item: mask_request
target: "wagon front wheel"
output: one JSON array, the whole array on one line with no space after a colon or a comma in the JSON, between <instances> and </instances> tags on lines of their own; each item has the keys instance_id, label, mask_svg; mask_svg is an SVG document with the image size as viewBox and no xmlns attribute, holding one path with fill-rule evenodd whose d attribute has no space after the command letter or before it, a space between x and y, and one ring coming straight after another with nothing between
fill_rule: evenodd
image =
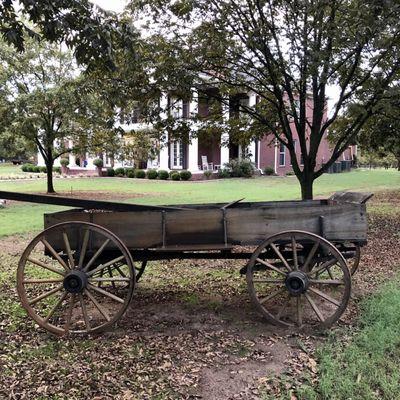
<instances>
[{"instance_id":1,"label":"wagon front wheel","mask_svg":"<svg viewBox=\"0 0 400 400\"><path fill-rule=\"evenodd\" d=\"M275 235L269 238L256 249L248 263L246 276L249 293L252 300L260 312L271 322L277 325L288 327L293 326L311 326L328 327L338 320L345 310L349 301L351 288L351 279L348 267L342 255L331 243L319 236L311 233L300 231L287 231Z\"/></svg>"},{"instance_id":2,"label":"wagon front wheel","mask_svg":"<svg viewBox=\"0 0 400 400\"><path fill-rule=\"evenodd\" d=\"M17 289L22 305L30 316L37 324L50 332L59 335L74 333L93 333L106 330L120 319L130 302L135 285L135 271L131 255L126 247L116 235L106 229L94 224L81 222L68 222L55 225L45 230L35 237L25 250L19 262L17 274Z\"/></svg>"}]
</instances>

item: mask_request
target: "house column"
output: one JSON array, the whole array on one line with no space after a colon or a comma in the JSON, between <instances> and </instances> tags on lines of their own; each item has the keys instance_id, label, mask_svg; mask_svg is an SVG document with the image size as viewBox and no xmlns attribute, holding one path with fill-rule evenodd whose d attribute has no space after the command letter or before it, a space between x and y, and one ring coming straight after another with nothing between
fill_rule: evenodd
<instances>
[{"instance_id":1,"label":"house column","mask_svg":"<svg viewBox=\"0 0 400 400\"><path fill-rule=\"evenodd\" d=\"M256 160L256 140L258 139L253 139L247 148L247 153L250 154L250 158L251 162L255 164ZM251 92L250 94L249 92L249 107L253 107L254 108L256 107L257 97L255 93Z\"/></svg>"},{"instance_id":2,"label":"house column","mask_svg":"<svg viewBox=\"0 0 400 400\"><path fill-rule=\"evenodd\" d=\"M227 132L223 132L221 136L220 160L221 168L223 168L225 164L229 162L229 135ZM227 104L222 103L222 115L223 121L224 123L228 121L229 119L229 100L226 96L224 100Z\"/></svg>"},{"instance_id":3,"label":"house column","mask_svg":"<svg viewBox=\"0 0 400 400\"><path fill-rule=\"evenodd\" d=\"M160 144L159 164L159 168L163 170L169 170L170 165L169 164L169 153L168 144L169 146L168 140L169 142L168 132L164 132L164 139ZM162 94L160 99L161 117L163 119L167 118L168 97L166 94Z\"/></svg>"},{"instance_id":4,"label":"house column","mask_svg":"<svg viewBox=\"0 0 400 400\"><path fill-rule=\"evenodd\" d=\"M197 132L193 132L190 138L190 142L188 148L188 169L192 172L199 170L198 153L198 143ZM191 100L189 106L189 118L193 118L197 117L198 113L198 92L193 90ZM197 127L191 122L191 127L193 131L197 131Z\"/></svg>"},{"instance_id":5,"label":"house column","mask_svg":"<svg viewBox=\"0 0 400 400\"><path fill-rule=\"evenodd\" d=\"M76 166L76 156L71 151L69 154L69 167ZM73 143L71 139L69 142L69 149L72 149L73 147Z\"/></svg>"}]
</instances>

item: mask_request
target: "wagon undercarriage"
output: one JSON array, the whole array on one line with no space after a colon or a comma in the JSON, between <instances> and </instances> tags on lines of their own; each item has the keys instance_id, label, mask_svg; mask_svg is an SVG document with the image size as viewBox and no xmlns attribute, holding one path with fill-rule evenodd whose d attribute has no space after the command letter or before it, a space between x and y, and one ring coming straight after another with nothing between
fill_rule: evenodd
<instances>
[{"instance_id":1,"label":"wagon undercarriage","mask_svg":"<svg viewBox=\"0 0 400 400\"><path fill-rule=\"evenodd\" d=\"M318 326L327 327L338 320L345 310L351 294L351 276L358 267L361 247L366 243L366 226L365 203L371 195L358 193L340 193L326 200L283 202L241 203L152 207L134 205L132 211L126 203L116 212L79 209L45 215L45 229L28 245L19 262L17 278L19 295L23 306L31 317L42 327L55 334L99 332L108 329L120 319L132 300L137 282L142 276L148 262L159 260L186 259L231 259L244 260L240 273L245 275L250 298L260 312L269 322L288 327ZM35 195L29 195L29 201L35 201ZM47 196L40 196L44 203Z\"/></svg>"}]
</instances>

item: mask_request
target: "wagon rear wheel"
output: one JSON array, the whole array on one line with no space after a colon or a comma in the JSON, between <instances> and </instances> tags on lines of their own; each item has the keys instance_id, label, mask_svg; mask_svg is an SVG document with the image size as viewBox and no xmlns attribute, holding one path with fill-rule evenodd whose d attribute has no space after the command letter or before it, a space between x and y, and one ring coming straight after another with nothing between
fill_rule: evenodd
<instances>
[{"instance_id":1,"label":"wagon rear wheel","mask_svg":"<svg viewBox=\"0 0 400 400\"><path fill-rule=\"evenodd\" d=\"M118 237L111 232L95 224L80 222L68 222L52 226L35 237L25 250L20 260L17 273L17 289L22 305L33 320L40 326L52 333L59 335L74 333L92 333L106 330L120 319L130 302L135 285L135 271L130 253Z\"/></svg>"},{"instance_id":2,"label":"wagon rear wheel","mask_svg":"<svg viewBox=\"0 0 400 400\"><path fill-rule=\"evenodd\" d=\"M248 264L246 276L249 293L252 300L260 312L272 323L282 326L313 326L328 327L338 320L345 310L350 297L351 285L351 279L349 271L343 256L331 243L315 234L299 231L288 231L270 237L255 250Z\"/></svg>"}]
</instances>

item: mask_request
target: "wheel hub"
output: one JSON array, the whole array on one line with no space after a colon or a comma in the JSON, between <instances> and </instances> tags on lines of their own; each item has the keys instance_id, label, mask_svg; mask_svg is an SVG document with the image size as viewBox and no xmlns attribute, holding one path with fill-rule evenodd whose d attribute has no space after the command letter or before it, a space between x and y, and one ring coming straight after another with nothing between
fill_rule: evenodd
<instances>
[{"instance_id":1,"label":"wheel hub","mask_svg":"<svg viewBox=\"0 0 400 400\"><path fill-rule=\"evenodd\" d=\"M70 293L79 293L83 291L86 287L88 282L87 274L82 271L78 270L73 270L68 273L65 277L63 282L63 286L66 291Z\"/></svg>"},{"instance_id":2,"label":"wheel hub","mask_svg":"<svg viewBox=\"0 0 400 400\"><path fill-rule=\"evenodd\" d=\"M285 285L291 295L296 296L298 296L306 292L308 288L309 284L309 280L306 274L300 271L291 271L287 276L285 280Z\"/></svg>"}]
</instances>

